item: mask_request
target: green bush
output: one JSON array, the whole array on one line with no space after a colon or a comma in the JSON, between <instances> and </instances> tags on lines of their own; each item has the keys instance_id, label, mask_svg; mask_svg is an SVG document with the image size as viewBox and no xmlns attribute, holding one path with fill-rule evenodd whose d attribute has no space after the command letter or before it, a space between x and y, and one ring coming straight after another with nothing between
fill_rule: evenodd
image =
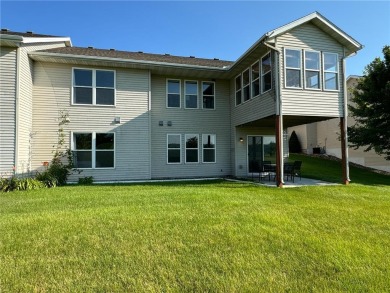
<instances>
[{"instance_id":1,"label":"green bush","mask_svg":"<svg viewBox=\"0 0 390 293\"><path fill-rule=\"evenodd\" d=\"M45 185L40 181L36 179L32 178L18 178L14 176L13 176L9 178L1 178L0 181L0 191L5 192L9 192L17 190L28 190L39 189L45 187Z\"/></svg>"},{"instance_id":2,"label":"green bush","mask_svg":"<svg viewBox=\"0 0 390 293\"><path fill-rule=\"evenodd\" d=\"M92 176L88 176L88 177L79 178L78 180L78 184L83 185L89 185L93 184L93 178Z\"/></svg>"},{"instance_id":3,"label":"green bush","mask_svg":"<svg viewBox=\"0 0 390 293\"><path fill-rule=\"evenodd\" d=\"M45 187L50 188L55 187L58 185L58 181L56 177L51 174L47 171L45 171L45 172L37 174L36 179L40 181L44 184Z\"/></svg>"}]
</instances>

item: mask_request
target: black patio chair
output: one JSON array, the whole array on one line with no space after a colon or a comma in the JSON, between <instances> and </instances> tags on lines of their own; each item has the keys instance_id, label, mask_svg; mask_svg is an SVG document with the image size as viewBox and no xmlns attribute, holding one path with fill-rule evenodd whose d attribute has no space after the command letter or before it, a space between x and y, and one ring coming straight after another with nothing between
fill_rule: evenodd
<instances>
[{"instance_id":1,"label":"black patio chair","mask_svg":"<svg viewBox=\"0 0 390 293\"><path fill-rule=\"evenodd\" d=\"M298 174L301 181L301 171L302 161L295 161L294 164L294 168L295 176L298 176Z\"/></svg>"},{"instance_id":2,"label":"black patio chair","mask_svg":"<svg viewBox=\"0 0 390 293\"><path fill-rule=\"evenodd\" d=\"M275 179L276 174L275 171L275 167L273 166L272 165L271 161L263 161L262 167L263 173L266 177L268 174L268 178L270 182L272 176L274 181Z\"/></svg>"},{"instance_id":3,"label":"black patio chair","mask_svg":"<svg viewBox=\"0 0 390 293\"><path fill-rule=\"evenodd\" d=\"M286 176L287 182L290 176L290 180L291 179L293 183L294 181L295 174L294 169L294 164L292 163L285 163L284 166L284 176Z\"/></svg>"}]
</instances>

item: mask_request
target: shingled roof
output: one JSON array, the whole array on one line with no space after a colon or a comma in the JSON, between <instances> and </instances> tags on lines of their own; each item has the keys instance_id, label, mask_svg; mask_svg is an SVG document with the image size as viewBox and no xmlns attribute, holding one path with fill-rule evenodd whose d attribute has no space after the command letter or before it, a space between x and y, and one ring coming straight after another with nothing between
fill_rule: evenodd
<instances>
[{"instance_id":1,"label":"shingled roof","mask_svg":"<svg viewBox=\"0 0 390 293\"><path fill-rule=\"evenodd\" d=\"M230 61L226 61L217 59L210 59L190 57L173 56L168 54L155 54L139 52L135 52L121 51L113 50L78 47L62 47L60 48L55 48L46 50L38 51L41 52L59 54L72 55L93 57L106 58L113 58L133 60L149 62L155 62L175 64L189 65L222 68L230 66L235 62Z\"/></svg>"},{"instance_id":2,"label":"shingled roof","mask_svg":"<svg viewBox=\"0 0 390 293\"><path fill-rule=\"evenodd\" d=\"M36 34L33 32L17 32L11 31L7 29L1 29L0 34L3 35L11 35L24 37L41 38L59 38L60 36L47 35L41 34Z\"/></svg>"}]
</instances>

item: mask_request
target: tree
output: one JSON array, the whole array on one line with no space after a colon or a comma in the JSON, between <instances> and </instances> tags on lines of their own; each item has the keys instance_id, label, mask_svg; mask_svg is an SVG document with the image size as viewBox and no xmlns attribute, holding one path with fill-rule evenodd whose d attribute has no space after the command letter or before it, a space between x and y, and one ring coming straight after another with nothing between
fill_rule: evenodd
<instances>
[{"instance_id":1,"label":"tree","mask_svg":"<svg viewBox=\"0 0 390 293\"><path fill-rule=\"evenodd\" d=\"M292 153L301 153L302 151L301 145L297 135L295 131L293 131L290 137L289 142L289 152Z\"/></svg>"},{"instance_id":2,"label":"tree","mask_svg":"<svg viewBox=\"0 0 390 293\"><path fill-rule=\"evenodd\" d=\"M376 153L385 155L385 160L390 160L390 46L383 47L384 60L377 58L365 67L364 76L360 78L351 98L352 104L348 107L352 117L356 120L356 124L348 128L349 138L350 145L356 149L359 147L366 147L364 151L368 151L374 149Z\"/></svg>"}]
</instances>

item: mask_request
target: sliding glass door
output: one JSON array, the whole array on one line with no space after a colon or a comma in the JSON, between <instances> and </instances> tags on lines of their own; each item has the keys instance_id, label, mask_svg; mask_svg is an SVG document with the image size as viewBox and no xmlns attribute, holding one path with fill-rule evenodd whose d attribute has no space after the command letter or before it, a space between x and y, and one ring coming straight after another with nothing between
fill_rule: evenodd
<instances>
[{"instance_id":1,"label":"sliding glass door","mask_svg":"<svg viewBox=\"0 0 390 293\"><path fill-rule=\"evenodd\" d=\"M275 136L248 136L247 143L248 165L248 173L256 173L261 172L263 161L270 161L275 164L276 152L276 145Z\"/></svg>"}]
</instances>

